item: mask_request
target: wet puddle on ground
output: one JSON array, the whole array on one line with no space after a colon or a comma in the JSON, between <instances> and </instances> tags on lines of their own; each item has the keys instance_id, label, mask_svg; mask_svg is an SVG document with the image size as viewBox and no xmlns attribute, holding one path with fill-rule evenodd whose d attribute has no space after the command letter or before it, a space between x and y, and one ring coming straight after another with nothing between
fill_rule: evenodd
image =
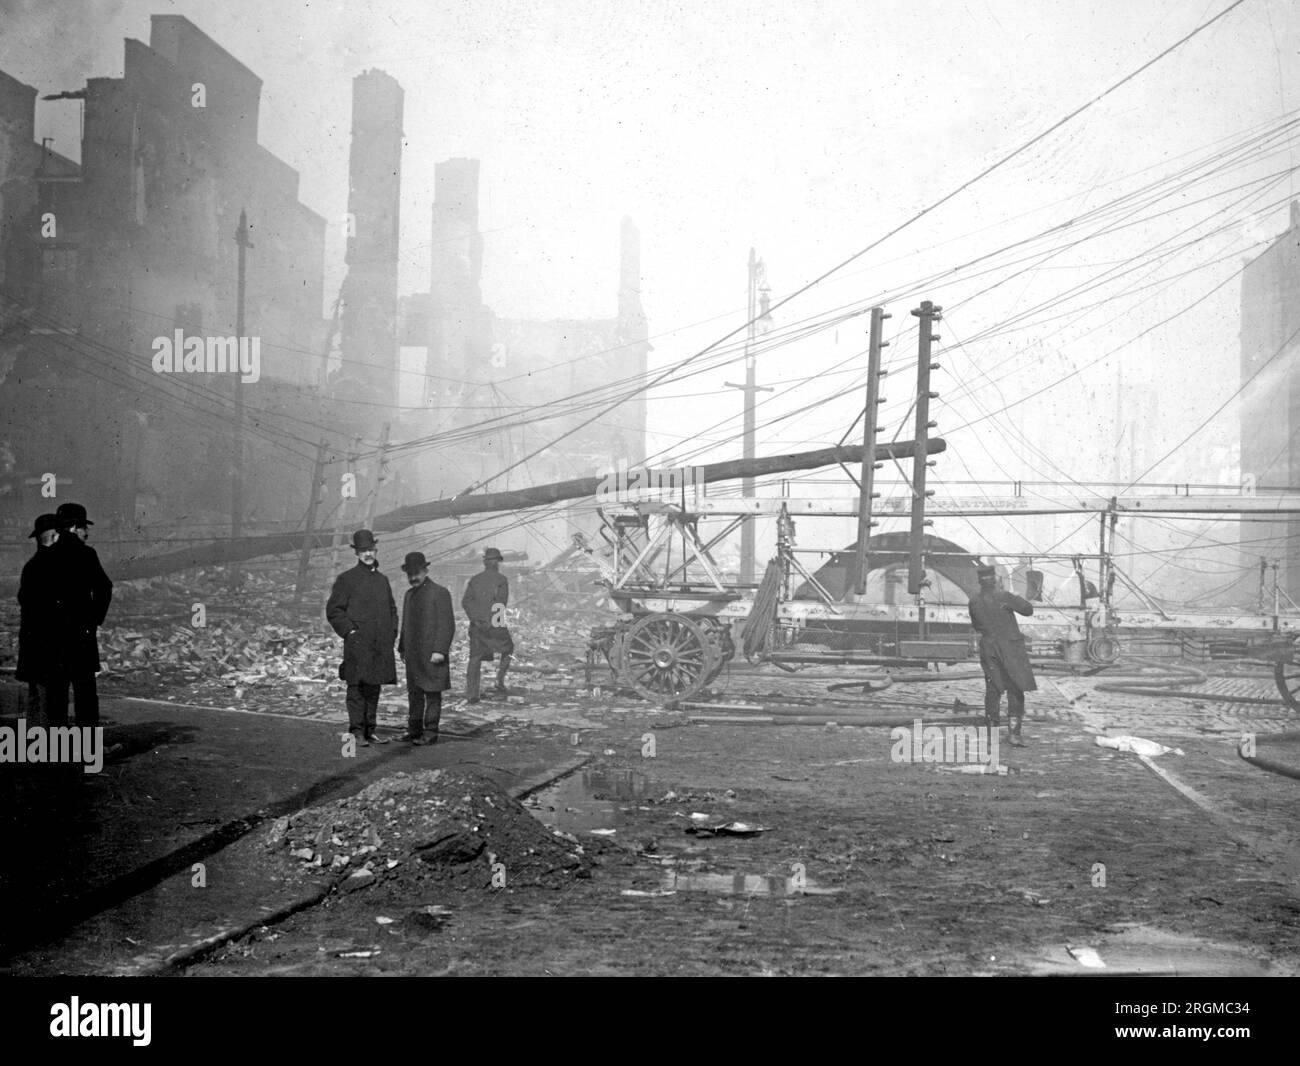
<instances>
[{"instance_id":1,"label":"wet puddle on ground","mask_svg":"<svg viewBox=\"0 0 1300 1066\"><path fill-rule=\"evenodd\" d=\"M779 897L809 895L832 895L842 891L837 888L823 888L801 877L750 874L684 873L668 869L664 875L662 894L678 891L699 891L726 895Z\"/></svg>"},{"instance_id":2,"label":"wet puddle on ground","mask_svg":"<svg viewBox=\"0 0 1300 1066\"><path fill-rule=\"evenodd\" d=\"M1063 945L1049 947L1041 954L1027 960L1034 975L1055 975L1246 976L1280 975L1280 971L1249 949L1139 924L1133 923L1092 939L1088 946L1072 945L1073 953Z\"/></svg>"},{"instance_id":3,"label":"wet puddle on ground","mask_svg":"<svg viewBox=\"0 0 1300 1066\"><path fill-rule=\"evenodd\" d=\"M622 826L626 808L645 805L636 801L657 800L671 790L669 785L636 770L589 769L569 776L525 799L525 808L544 825L577 836L606 835ZM836 894L842 889L820 887L801 874L713 873L701 871L708 848L694 838L673 843L681 855L644 856L663 865L661 888L623 891L627 896L658 897L683 892L702 892L720 895L775 898Z\"/></svg>"},{"instance_id":4,"label":"wet puddle on ground","mask_svg":"<svg viewBox=\"0 0 1300 1066\"><path fill-rule=\"evenodd\" d=\"M621 820L620 808L633 805L634 801L661 797L669 791L668 786L638 771L592 769L573 774L536 793L525 801L525 808L544 825L581 837L595 831L616 829Z\"/></svg>"}]
</instances>

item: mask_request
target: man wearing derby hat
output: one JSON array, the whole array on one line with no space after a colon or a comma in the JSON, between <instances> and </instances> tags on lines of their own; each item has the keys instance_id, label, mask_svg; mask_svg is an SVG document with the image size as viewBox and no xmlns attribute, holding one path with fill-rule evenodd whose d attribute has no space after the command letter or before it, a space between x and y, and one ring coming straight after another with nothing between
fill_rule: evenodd
<instances>
[{"instance_id":1,"label":"man wearing derby hat","mask_svg":"<svg viewBox=\"0 0 1300 1066\"><path fill-rule=\"evenodd\" d=\"M397 635L397 611L389 581L378 569L376 539L371 531L363 529L353 533L352 547L357 556L357 565L336 577L326 607L326 617L331 627L344 641L344 653L338 676L347 683L347 707L350 731L359 746L389 742L376 734L377 712L381 684L396 684L396 666L393 648Z\"/></svg>"},{"instance_id":2,"label":"man wearing derby hat","mask_svg":"<svg viewBox=\"0 0 1300 1066\"><path fill-rule=\"evenodd\" d=\"M87 544L91 524L85 506L67 502L57 508L55 522L59 537L38 558L47 580L41 583L48 590L50 647L51 661L46 689L46 719L51 726L67 726L69 685L75 707L75 723L79 728L99 725L99 705L95 675L101 669L96 630L103 624L112 598L112 583L101 566L96 551Z\"/></svg>"},{"instance_id":3,"label":"man wearing derby hat","mask_svg":"<svg viewBox=\"0 0 1300 1066\"><path fill-rule=\"evenodd\" d=\"M53 599L48 587L49 571L44 564L50 547L58 536L57 517L53 512L37 516L30 537L36 539L36 552L23 566L18 593L20 619L16 680L28 682L28 713L38 725L46 725L45 693L51 673L51 651L53 644L50 613Z\"/></svg>"},{"instance_id":4,"label":"man wearing derby hat","mask_svg":"<svg viewBox=\"0 0 1300 1066\"><path fill-rule=\"evenodd\" d=\"M505 625L505 610L509 593L508 579L498 571L504 555L497 549L489 546L483 554L484 570L471 578L462 599L462 606L469 620L470 641L466 691L468 702L474 704L480 701L481 663L500 655L495 692L498 696L508 694L505 681L514 647L511 635Z\"/></svg>"},{"instance_id":5,"label":"man wearing derby hat","mask_svg":"<svg viewBox=\"0 0 1300 1066\"><path fill-rule=\"evenodd\" d=\"M1013 746L1022 746L1021 725L1025 707L1024 692L1036 690L1036 683L1023 637L1014 615L1033 616L1033 606L1029 601L999 587L996 569L988 564L977 567L979 590L968 604L972 625L980 635L979 647L980 661L986 680L985 711L991 727L998 728L1002 692L1007 694L1009 739Z\"/></svg>"},{"instance_id":6,"label":"man wearing derby hat","mask_svg":"<svg viewBox=\"0 0 1300 1066\"><path fill-rule=\"evenodd\" d=\"M408 700L408 731L401 739L416 745L437 742L443 691L450 688L449 654L455 631L455 622L450 591L429 579L429 565L422 552L411 552L406 555L402 568L410 585L404 596L398 651L405 665Z\"/></svg>"}]
</instances>

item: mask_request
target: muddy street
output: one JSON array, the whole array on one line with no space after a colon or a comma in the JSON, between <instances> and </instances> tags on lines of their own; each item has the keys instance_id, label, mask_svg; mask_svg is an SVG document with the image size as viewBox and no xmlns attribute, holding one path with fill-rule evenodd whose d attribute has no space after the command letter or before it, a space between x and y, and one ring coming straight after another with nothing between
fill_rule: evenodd
<instances>
[{"instance_id":1,"label":"muddy street","mask_svg":"<svg viewBox=\"0 0 1300 1066\"><path fill-rule=\"evenodd\" d=\"M1300 795L1292 781L1258 771L1235 756L1232 736L1195 725L1163 735L1185 750L1173 771L1218 809L1250 817L1213 816L1179 794L1131 754L1100 748L1072 714L1047 712L1034 719L1031 742L1008 758L1006 775L957 773L953 766L891 762L890 729L690 725L654 731L655 757L642 757L647 734L610 724L589 764L524 801L541 822L580 841L593 863L590 877L541 886L493 885L485 865L474 882L449 891L346 895L237 942L191 969L191 973L736 974L1043 974L1076 972L1094 952L1112 973L1292 975L1300 961L1300 912L1295 863ZM433 907L445 919L412 935L411 917ZM734 824L736 836L706 830Z\"/></svg>"},{"instance_id":2,"label":"muddy street","mask_svg":"<svg viewBox=\"0 0 1300 1066\"><path fill-rule=\"evenodd\" d=\"M1299 784L1239 757L1241 735L1283 735L1292 722L1284 708L1102 693L1091 678L1044 686L1032 705L1023 749L1000 743L997 765L922 746L917 729L966 722L980 683L954 670L952 682L890 686L887 704L830 690L838 675L818 669L793 677L768 669L736 671L720 699L670 711L606 691L527 691L521 702L480 705L459 724L453 704L446 739L431 748L379 747L343 760L327 721L118 701L110 734L142 739L102 775L75 784L100 821L79 828L85 868L67 872L34 856L20 873L51 879L45 943L29 943L5 960L6 973L369 974L836 974L1013 975L1078 973L1089 967L1116 974L1293 975L1300 959ZM366 791L430 773L453 776L427 786L427 804L469 803L456 825L435 819L423 840L404 807L374 829L372 860L340 821L322 832L331 804L354 803L362 816L386 809ZM879 725L774 724L740 709L817 693L804 720L877 718ZM1151 759L1098 744L1098 738L1136 735L1172 750ZM501 825L486 818L492 803L515 812ZM538 865L551 843L570 858ZM205 886L193 886L193 863L205 863ZM287 828L314 817L310 835ZM469 833L475 846L447 845Z\"/></svg>"}]
</instances>

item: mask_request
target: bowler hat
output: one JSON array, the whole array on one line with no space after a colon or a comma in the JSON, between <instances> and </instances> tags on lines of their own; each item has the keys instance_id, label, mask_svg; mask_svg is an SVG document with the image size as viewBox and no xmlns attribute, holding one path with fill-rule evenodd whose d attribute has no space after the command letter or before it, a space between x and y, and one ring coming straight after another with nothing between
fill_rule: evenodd
<instances>
[{"instance_id":1,"label":"bowler hat","mask_svg":"<svg viewBox=\"0 0 1300 1066\"><path fill-rule=\"evenodd\" d=\"M981 565L977 567L977 576L982 580L996 577L996 568L991 565Z\"/></svg>"},{"instance_id":2,"label":"bowler hat","mask_svg":"<svg viewBox=\"0 0 1300 1066\"><path fill-rule=\"evenodd\" d=\"M409 574L428 568L428 563L423 553L417 551L406 554L404 562L401 567L403 571Z\"/></svg>"},{"instance_id":3,"label":"bowler hat","mask_svg":"<svg viewBox=\"0 0 1300 1066\"><path fill-rule=\"evenodd\" d=\"M94 523L88 519L86 508L82 505L74 503L65 503L58 506L56 514L57 526L62 529L93 525Z\"/></svg>"},{"instance_id":4,"label":"bowler hat","mask_svg":"<svg viewBox=\"0 0 1300 1066\"><path fill-rule=\"evenodd\" d=\"M354 550L360 550L375 549L377 545L374 535L370 530L362 529L354 532L351 545Z\"/></svg>"},{"instance_id":5,"label":"bowler hat","mask_svg":"<svg viewBox=\"0 0 1300 1066\"><path fill-rule=\"evenodd\" d=\"M489 547L484 551L483 558L484 561L502 561L504 558L503 554L495 547Z\"/></svg>"},{"instance_id":6,"label":"bowler hat","mask_svg":"<svg viewBox=\"0 0 1300 1066\"><path fill-rule=\"evenodd\" d=\"M58 528L58 518L56 514L52 513L47 513L39 515L35 520L33 531L29 534L29 538L34 538L39 536L44 533Z\"/></svg>"}]
</instances>

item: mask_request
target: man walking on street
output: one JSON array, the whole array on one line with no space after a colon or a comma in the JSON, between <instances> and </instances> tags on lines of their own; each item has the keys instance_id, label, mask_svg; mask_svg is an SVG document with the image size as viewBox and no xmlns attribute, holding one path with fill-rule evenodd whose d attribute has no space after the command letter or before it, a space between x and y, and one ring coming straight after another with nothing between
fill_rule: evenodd
<instances>
[{"instance_id":1,"label":"man walking on street","mask_svg":"<svg viewBox=\"0 0 1300 1066\"><path fill-rule=\"evenodd\" d=\"M509 592L508 579L498 571L503 555L497 548L488 547L483 556L484 570L471 578L462 599L462 606L469 620L470 641L466 693L469 704L480 703L481 663L500 655L494 694L508 695L505 680L514 648L510 633L505 624L505 613Z\"/></svg>"},{"instance_id":2,"label":"man walking on street","mask_svg":"<svg viewBox=\"0 0 1300 1066\"><path fill-rule=\"evenodd\" d=\"M376 539L371 531L363 529L354 533L351 544L358 558L357 565L336 578L326 606L327 620L336 633L344 639L344 653L338 676L347 683L347 707L350 731L359 746L388 743L388 739L376 735L377 711L381 684L396 684L396 666L393 647L397 637L397 611L389 581L378 569Z\"/></svg>"},{"instance_id":3,"label":"man walking on street","mask_svg":"<svg viewBox=\"0 0 1300 1066\"><path fill-rule=\"evenodd\" d=\"M49 628L53 661L46 689L46 716L49 726L68 725L68 689L71 684L77 727L94 727L100 725L96 675L101 668L96 631L103 624L112 598L112 583L104 571L94 549L87 544L91 522L83 505L65 502L56 511L57 539L39 558L49 596Z\"/></svg>"},{"instance_id":4,"label":"man walking on street","mask_svg":"<svg viewBox=\"0 0 1300 1066\"><path fill-rule=\"evenodd\" d=\"M36 539L36 551L23 567L19 587L20 619L16 679L28 683L27 715L35 725L46 726L46 690L50 680L54 637L51 631L53 598L49 585L48 551L58 536L57 516L51 512L38 516L29 537Z\"/></svg>"},{"instance_id":5,"label":"man walking on street","mask_svg":"<svg viewBox=\"0 0 1300 1066\"><path fill-rule=\"evenodd\" d=\"M1013 746L1025 746L1021 734L1021 724L1025 709L1024 693L1037 687L1024 640L1014 615L1033 616L1033 606L1029 601L999 587L995 567L978 566L979 590L969 603L971 623L980 636L979 647L980 661L986 680L985 709L990 726L995 729L999 726L999 711L1002 693L1007 694L1009 738Z\"/></svg>"},{"instance_id":6,"label":"man walking on street","mask_svg":"<svg viewBox=\"0 0 1300 1066\"><path fill-rule=\"evenodd\" d=\"M422 552L411 552L406 555L402 568L410 585L404 596L398 652L405 664L408 699L408 729L402 740L417 745L437 743L443 692L450 688L449 654L455 631L455 622L449 590L429 579L429 566Z\"/></svg>"}]
</instances>

